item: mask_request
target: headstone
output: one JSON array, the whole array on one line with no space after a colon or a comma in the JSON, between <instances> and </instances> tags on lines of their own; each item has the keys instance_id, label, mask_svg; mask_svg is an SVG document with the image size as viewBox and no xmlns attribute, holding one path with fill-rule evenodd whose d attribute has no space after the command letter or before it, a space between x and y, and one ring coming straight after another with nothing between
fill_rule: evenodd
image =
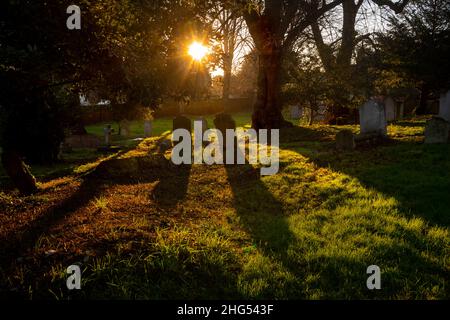
<instances>
[{"instance_id":1,"label":"headstone","mask_svg":"<svg viewBox=\"0 0 450 320\"><path fill-rule=\"evenodd\" d=\"M302 110L301 109L298 105L295 105L290 107L290 113L291 119L297 120L301 118L302 114Z\"/></svg>"},{"instance_id":2,"label":"headstone","mask_svg":"<svg viewBox=\"0 0 450 320\"><path fill-rule=\"evenodd\" d=\"M352 131L347 129L346 130L342 130L337 133L336 136L336 148L339 150L343 150L347 151L354 150L355 148L355 139Z\"/></svg>"},{"instance_id":3,"label":"headstone","mask_svg":"<svg viewBox=\"0 0 450 320\"><path fill-rule=\"evenodd\" d=\"M443 143L447 143L449 141L450 127L450 123L444 119L439 117L434 117L428 121L426 125L425 132L425 144Z\"/></svg>"},{"instance_id":4,"label":"headstone","mask_svg":"<svg viewBox=\"0 0 450 320\"><path fill-rule=\"evenodd\" d=\"M380 103L373 100L370 100L360 107L359 111L360 119L360 133L363 134L383 135L383 136L387 135L387 124L385 115L384 104Z\"/></svg>"},{"instance_id":5,"label":"headstone","mask_svg":"<svg viewBox=\"0 0 450 320\"><path fill-rule=\"evenodd\" d=\"M445 93L442 93L440 97L439 110L439 116L443 119L449 122L450 122L450 90Z\"/></svg>"},{"instance_id":6,"label":"headstone","mask_svg":"<svg viewBox=\"0 0 450 320\"><path fill-rule=\"evenodd\" d=\"M126 137L130 135L130 122L127 120L122 120L120 123L120 135Z\"/></svg>"},{"instance_id":7,"label":"headstone","mask_svg":"<svg viewBox=\"0 0 450 320\"><path fill-rule=\"evenodd\" d=\"M228 114L223 113L218 115L217 115L214 120L214 124L217 129L222 132L223 138L223 155L226 156L227 152L226 145L227 147L226 130L227 129L236 129L236 124L233 118ZM237 144L235 139L234 144L235 150L237 145ZM235 152L235 156L236 158L236 154Z\"/></svg>"},{"instance_id":8,"label":"headstone","mask_svg":"<svg viewBox=\"0 0 450 320\"><path fill-rule=\"evenodd\" d=\"M108 125L105 126L103 131L104 133L105 145L109 146L111 141L111 134L112 134L114 130L110 127L112 126L108 124Z\"/></svg>"},{"instance_id":9,"label":"headstone","mask_svg":"<svg viewBox=\"0 0 450 320\"><path fill-rule=\"evenodd\" d=\"M152 133L152 122L149 120L145 120L144 123L144 136L146 137L150 137Z\"/></svg>"},{"instance_id":10,"label":"headstone","mask_svg":"<svg viewBox=\"0 0 450 320\"><path fill-rule=\"evenodd\" d=\"M189 118L182 116L178 116L174 118L173 123L173 131L175 131L177 129L185 129L189 131L190 133L192 130L191 125L191 121Z\"/></svg>"},{"instance_id":11,"label":"headstone","mask_svg":"<svg viewBox=\"0 0 450 320\"><path fill-rule=\"evenodd\" d=\"M234 129L236 128L236 124L234 120L230 115L226 114L220 114L215 117L214 122L215 127L219 130L225 135L226 131L226 129Z\"/></svg>"},{"instance_id":12,"label":"headstone","mask_svg":"<svg viewBox=\"0 0 450 320\"><path fill-rule=\"evenodd\" d=\"M397 116L396 111L397 111L395 102L391 97L387 97L384 101L385 111L386 117L386 121L393 121L397 120Z\"/></svg>"}]
</instances>

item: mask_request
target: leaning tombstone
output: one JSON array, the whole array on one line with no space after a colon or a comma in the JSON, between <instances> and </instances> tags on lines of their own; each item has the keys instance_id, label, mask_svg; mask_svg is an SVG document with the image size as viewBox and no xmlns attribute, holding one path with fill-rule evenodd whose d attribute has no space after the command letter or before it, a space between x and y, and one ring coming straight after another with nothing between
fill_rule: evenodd
<instances>
[{"instance_id":1,"label":"leaning tombstone","mask_svg":"<svg viewBox=\"0 0 450 320\"><path fill-rule=\"evenodd\" d=\"M397 120L397 113L396 115L397 110L395 101L390 97L387 97L384 101L386 120L387 121L393 121Z\"/></svg>"},{"instance_id":2,"label":"leaning tombstone","mask_svg":"<svg viewBox=\"0 0 450 320\"><path fill-rule=\"evenodd\" d=\"M299 106L297 105L295 105L290 107L290 111L291 119L297 120L300 119L301 115L301 110Z\"/></svg>"},{"instance_id":3,"label":"leaning tombstone","mask_svg":"<svg viewBox=\"0 0 450 320\"><path fill-rule=\"evenodd\" d=\"M387 123L385 115L384 105L381 103L374 100L368 100L364 105L360 107L359 111L360 119L360 135L387 136Z\"/></svg>"},{"instance_id":4,"label":"leaning tombstone","mask_svg":"<svg viewBox=\"0 0 450 320\"><path fill-rule=\"evenodd\" d=\"M339 131L336 135L336 147L338 150L349 151L354 150L355 148L355 139L352 131L347 129Z\"/></svg>"},{"instance_id":5,"label":"leaning tombstone","mask_svg":"<svg viewBox=\"0 0 450 320\"><path fill-rule=\"evenodd\" d=\"M443 119L449 122L450 122L450 90L445 93L441 93L439 107L439 116Z\"/></svg>"},{"instance_id":6,"label":"leaning tombstone","mask_svg":"<svg viewBox=\"0 0 450 320\"><path fill-rule=\"evenodd\" d=\"M450 123L444 119L439 117L434 117L428 121L426 125L425 132L425 144L446 143L449 141L450 127Z\"/></svg>"},{"instance_id":7,"label":"leaning tombstone","mask_svg":"<svg viewBox=\"0 0 450 320\"><path fill-rule=\"evenodd\" d=\"M150 137L152 133L152 124L151 120L145 120L144 123L144 136L146 137Z\"/></svg>"}]
</instances>

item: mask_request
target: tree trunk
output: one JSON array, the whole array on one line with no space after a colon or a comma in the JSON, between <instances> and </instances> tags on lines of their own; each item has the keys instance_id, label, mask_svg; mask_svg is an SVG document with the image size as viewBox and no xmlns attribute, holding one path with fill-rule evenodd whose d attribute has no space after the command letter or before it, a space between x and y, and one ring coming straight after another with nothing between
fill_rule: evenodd
<instances>
[{"instance_id":1,"label":"tree trunk","mask_svg":"<svg viewBox=\"0 0 450 320\"><path fill-rule=\"evenodd\" d=\"M224 72L223 81L223 87L222 98L225 102L229 99L231 83L232 63L232 58L234 58L227 55L224 59L224 63L223 68Z\"/></svg>"},{"instance_id":2,"label":"tree trunk","mask_svg":"<svg viewBox=\"0 0 450 320\"><path fill-rule=\"evenodd\" d=\"M280 84L281 62L281 52L277 51L270 51L272 52L259 54L259 69L257 83L257 96L252 117L252 125L254 129L272 129L284 127L288 124L283 118L281 111L280 94L281 85Z\"/></svg>"},{"instance_id":3,"label":"tree trunk","mask_svg":"<svg viewBox=\"0 0 450 320\"><path fill-rule=\"evenodd\" d=\"M354 3L354 0L345 0L342 5L343 7L343 16L342 37L341 44L337 56L336 61L337 67L342 69L348 72L351 65L351 61L352 55L354 51L355 45L355 37L356 33L355 28L356 22L356 18L360 5Z\"/></svg>"},{"instance_id":4,"label":"tree trunk","mask_svg":"<svg viewBox=\"0 0 450 320\"><path fill-rule=\"evenodd\" d=\"M29 195L35 193L38 189L35 178L31 173L28 167L21 159L17 152L10 150L5 149L1 156L2 165L14 184L19 190L22 195Z\"/></svg>"}]
</instances>

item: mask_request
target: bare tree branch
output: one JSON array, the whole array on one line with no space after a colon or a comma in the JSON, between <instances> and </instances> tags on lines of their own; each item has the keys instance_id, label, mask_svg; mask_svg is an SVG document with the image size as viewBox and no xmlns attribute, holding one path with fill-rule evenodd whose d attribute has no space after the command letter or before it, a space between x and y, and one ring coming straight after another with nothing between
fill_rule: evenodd
<instances>
[{"instance_id":1,"label":"bare tree branch","mask_svg":"<svg viewBox=\"0 0 450 320\"><path fill-rule=\"evenodd\" d=\"M336 0L324 5L323 3L319 10L318 8L307 10L307 14L302 20L302 21L289 31L283 44L284 47L290 47L295 41L299 34L303 31L313 23L325 13L341 4L345 0Z\"/></svg>"},{"instance_id":2,"label":"bare tree branch","mask_svg":"<svg viewBox=\"0 0 450 320\"><path fill-rule=\"evenodd\" d=\"M400 2L393 2L389 0L372 0L373 2L379 6L387 6L391 9L397 14L401 13L410 0L403 0Z\"/></svg>"}]
</instances>

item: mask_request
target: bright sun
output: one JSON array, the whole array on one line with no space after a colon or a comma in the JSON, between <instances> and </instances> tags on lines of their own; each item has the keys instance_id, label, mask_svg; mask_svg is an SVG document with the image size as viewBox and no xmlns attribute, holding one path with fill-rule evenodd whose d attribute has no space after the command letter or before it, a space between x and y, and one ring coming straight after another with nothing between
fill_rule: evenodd
<instances>
[{"instance_id":1,"label":"bright sun","mask_svg":"<svg viewBox=\"0 0 450 320\"><path fill-rule=\"evenodd\" d=\"M208 51L207 47L206 47L201 44L197 42L193 42L189 47L189 51L188 52L191 57L195 60L198 61L202 60L204 56L208 53Z\"/></svg>"}]
</instances>

